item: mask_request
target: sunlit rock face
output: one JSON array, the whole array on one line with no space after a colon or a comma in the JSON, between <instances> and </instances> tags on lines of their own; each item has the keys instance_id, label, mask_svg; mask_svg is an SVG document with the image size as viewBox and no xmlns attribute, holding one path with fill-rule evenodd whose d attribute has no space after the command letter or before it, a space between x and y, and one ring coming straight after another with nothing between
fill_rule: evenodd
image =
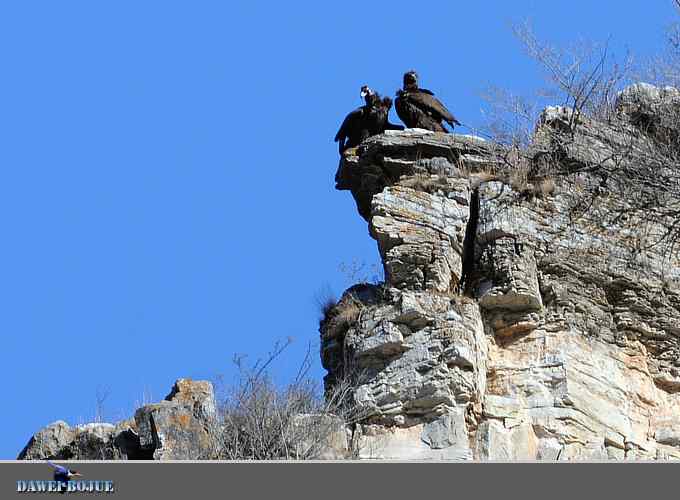
<instances>
[{"instance_id":1,"label":"sunlit rock face","mask_svg":"<svg viewBox=\"0 0 680 500\"><path fill-rule=\"evenodd\" d=\"M194 381L190 379L178 379L164 401L145 405L137 409L133 418L116 423L93 423L71 427L66 422L58 421L43 428L34 435L19 455L17 459L34 460L54 459L93 460L191 460L215 458L216 442L212 434L216 424L216 406L212 383L205 381Z\"/></svg>"},{"instance_id":2,"label":"sunlit rock face","mask_svg":"<svg viewBox=\"0 0 680 500\"><path fill-rule=\"evenodd\" d=\"M350 288L321 321L321 361L327 372L325 387L349 386L354 420L348 423L333 415L300 414L291 425L329 428L329 439L313 458L339 459L454 460L601 460L680 459L680 265L676 249L640 244L640 236L659 236L664 231L654 219L615 216L628 200L602 178L590 173L592 164L616 170L626 159L619 151L645 152L674 146L679 139L680 90L639 84L620 92L611 120L596 120L562 107L547 108L539 119L531 146L522 152L523 166L515 153L477 137L418 130L388 131L344 152L336 176L336 188L350 192L383 261L385 283L360 283ZM213 434L220 426L212 385L180 378L164 401L140 407L132 418L115 424L96 423L72 427L60 420L37 432L19 455L20 459L204 459L217 457L219 445ZM526 174L541 170L549 162L565 171L580 171L567 182L557 177L538 182ZM666 175L669 165L625 164ZM597 193L597 203L584 203L584 192ZM296 444L302 451L318 445L311 440Z\"/></svg>"},{"instance_id":3,"label":"sunlit rock face","mask_svg":"<svg viewBox=\"0 0 680 500\"><path fill-rule=\"evenodd\" d=\"M369 459L533 460L680 459L680 269L676 254L665 253L659 248L634 249L636 225L630 220L611 221L607 209L626 202L611 193L589 213L578 212L579 192L555 179L553 185L530 197L526 186L506 182L511 168L503 163L498 148L476 137L408 130L373 137L342 157L336 178L338 190L350 190L377 246L385 269L385 284L353 286L321 324L322 361L329 372L325 382L330 386L352 372L354 401L363 416L352 432L357 457ZM582 118L573 141L559 151L558 161L570 166L605 160L613 147L632 138L643 148L667 125L660 111L676 105L678 91L639 86L623 91L616 106L622 122L613 125ZM551 108L543 114L531 152L538 158L555 145L546 140L571 119L569 109ZM646 231L660 231L651 220Z\"/></svg>"}]
</instances>

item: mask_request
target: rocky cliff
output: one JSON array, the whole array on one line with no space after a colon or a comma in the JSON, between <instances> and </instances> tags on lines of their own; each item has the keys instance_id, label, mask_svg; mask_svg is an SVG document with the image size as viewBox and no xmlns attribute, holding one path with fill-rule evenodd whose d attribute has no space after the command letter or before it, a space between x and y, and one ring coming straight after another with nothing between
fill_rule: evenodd
<instances>
[{"instance_id":1,"label":"rocky cliff","mask_svg":"<svg viewBox=\"0 0 680 500\"><path fill-rule=\"evenodd\" d=\"M630 190L615 189L602 173L651 171L662 183L679 177L665 163L644 160L666 139L680 137L676 118L680 109L680 91L637 85L619 94L616 119L599 121L563 108L546 108L537 126L533 144L519 153L476 137L416 130L392 131L371 138L342 156L336 177L337 189L350 191L381 256L385 272L385 283L353 285L326 314L320 325L322 362L327 371L326 388L348 387L354 421L347 425L329 415L296 415L291 424L299 427L307 420L329 421L326 443L316 458L493 460L680 459L680 263L675 249L648 243L666 232L668 222L631 209ZM19 459L202 459L219 457L214 433L220 429L211 383L180 379L164 401L139 408L131 419L115 424L90 424L73 428L60 421L34 434ZM638 189L661 199L668 194L655 183L647 183Z\"/></svg>"},{"instance_id":2,"label":"rocky cliff","mask_svg":"<svg viewBox=\"0 0 680 500\"><path fill-rule=\"evenodd\" d=\"M556 176L532 183L530 176L518 177L509 152L481 138L416 130L388 131L345 153L336 175L337 189L350 191L372 238L376 240L385 270L385 284L360 284L349 289L321 323L321 354L328 388L352 374L354 402L364 415L352 434L359 458L493 460L680 459L680 268L677 254L639 244L640 220L609 217L610 209L627 204L626 198L603 187L598 203L587 206L582 192L603 181L590 174L587 165L606 164L623 143L629 148L653 147L654 134L667 124L654 118L677 102L677 91L638 85L619 95L617 120L610 122L591 120L560 107L544 111L527 155L531 172L547 159L580 173L568 185ZM643 224L647 234L660 234L663 229L652 219ZM569 141L554 141L561 134L569 134Z\"/></svg>"},{"instance_id":3,"label":"rocky cliff","mask_svg":"<svg viewBox=\"0 0 680 500\"><path fill-rule=\"evenodd\" d=\"M189 379L178 379L166 399L158 403L145 405L137 409L133 418L116 423L94 423L73 427L62 421L55 422L37 432L18 456L19 460L67 459L82 460L194 460L215 458L216 443L214 437L216 422L216 406L212 383L205 381L193 381Z\"/></svg>"}]
</instances>

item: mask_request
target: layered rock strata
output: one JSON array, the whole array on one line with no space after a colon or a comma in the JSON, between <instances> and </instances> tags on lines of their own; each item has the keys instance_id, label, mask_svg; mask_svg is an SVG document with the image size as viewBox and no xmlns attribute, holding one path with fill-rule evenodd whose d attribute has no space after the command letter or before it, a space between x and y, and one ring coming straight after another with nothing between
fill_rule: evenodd
<instances>
[{"instance_id":1,"label":"layered rock strata","mask_svg":"<svg viewBox=\"0 0 680 500\"><path fill-rule=\"evenodd\" d=\"M680 459L680 268L677 255L638 246L639 221L608 218L607 208L626 202L612 193L585 214L578 188L552 178L550 187L511 183L513 168L506 153L480 138L415 130L386 132L345 153L336 176L337 189L350 191L377 244L385 271L385 284L351 287L321 324L321 351L329 388L351 373L354 378L353 400L364 416L353 432L359 458L519 460L642 459ZM649 118L676 103L676 93L637 86L622 93L619 99L620 122L612 124L579 117L580 125L557 152L555 138L574 118L569 110L554 107L544 112L530 152L538 169L548 153L565 168L607 161L621 142L647 148L665 122ZM650 235L661 230L648 220L645 229ZM583 185L596 181L583 174Z\"/></svg>"}]
</instances>

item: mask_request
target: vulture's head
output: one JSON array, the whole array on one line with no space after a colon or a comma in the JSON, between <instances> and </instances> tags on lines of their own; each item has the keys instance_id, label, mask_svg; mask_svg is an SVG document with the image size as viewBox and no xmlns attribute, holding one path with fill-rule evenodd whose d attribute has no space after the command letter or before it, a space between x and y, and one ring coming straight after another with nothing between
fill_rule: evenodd
<instances>
[{"instance_id":1,"label":"vulture's head","mask_svg":"<svg viewBox=\"0 0 680 500\"><path fill-rule=\"evenodd\" d=\"M406 72L403 77L403 85L405 89L410 88L417 87L418 83L418 76L416 72L413 70L409 70L411 71Z\"/></svg>"},{"instance_id":2,"label":"vulture's head","mask_svg":"<svg viewBox=\"0 0 680 500\"><path fill-rule=\"evenodd\" d=\"M365 85L361 87L361 89L360 96L368 103L375 94L375 92L366 85Z\"/></svg>"}]
</instances>

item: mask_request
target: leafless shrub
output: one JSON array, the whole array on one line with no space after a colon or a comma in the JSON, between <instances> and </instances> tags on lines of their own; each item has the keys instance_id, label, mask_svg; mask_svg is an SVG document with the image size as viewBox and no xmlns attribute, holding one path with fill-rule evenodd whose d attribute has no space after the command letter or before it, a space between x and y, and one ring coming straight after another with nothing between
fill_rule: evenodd
<instances>
[{"instance_id":1,"label":"leafless shrub","mask_svg":"<svg viewBox=\"0 0 680 500\"><path fill-rule=\"evenodd\" d=\"M666 39L667 43L665 49L661 54L654 57L640 68L637 67L636 78L641 81L646 81L659 85L669 85L675 87L680 87L680 23L674 21L666 30ZM679 14L680 12L680 3L676 0L673 1Z\"/></svg>"},{"instance_id":2,"label":"leafless shrub","mask_svg":"<svg viewBox=\"0 0 680 500\"><path fill-rule=\"evenodd\" d=\"M531 173L532 165L523 157L519 157L513 162L515 167L508 171L505 177L505 182L513 187L517 191L521 192L527 189L532 179Z\"/></svg>"},{"instance_id":3,"label":"leafless shrub","mask_svg":"<svg viewBox=\"0 0 680 500\"><path fill-rule=\"evenodd\" d=\"M528 161L526 157L519 156L515 161L514 168L509 169L503 176L497 176L497 179L502 181L511 186L513 190L520 194L521 199L545 198L553 194L556 188L556 184L550 173L539 173L534 164Z\"/></svg>"},{"instance_id":4,"label":"leafless shrub","mask_svg":"<svg viewBox=\"0 0 680 500\"><path fill-rule=\"evenodd\" d=\"M482 92L481 97L489 107L483 111L486 123L481 133L496 142L510 149L516 148L521 149L527 148L531 142L536 121L540 112L540 103L536 98L519 96L499 87L491 86Z\"/></svg>"},{"instance_id":5,"label":"leafless shrub","mask_svg":"<svg viewBox=\"0 0 680 500\"><path fill-rule=\"evenodd\" d=\"M637 239L634 252L642 253L658 247L666 257L677 255L677 246L680 241L680 116L677 108L640 110L638 122L631 123L630 116L622 117L616 105L617 93L631 80L633 60L627 55L620 61L611 55L606 44L579 43L564 49L540 41L526 24L513 30L529 54L545 72L547 87L531 99L522 99L501 91L487 93L491 107L487 129L490 136L508 151L499 158L507 172L499 178L526 194L543 196L553 191L558 183L571 198L570 217L574 220L586 220L595 227L621 227L623 232L631 232ZM673 55L657 83L666 84L680 83L680 29L669 40L669 50ZM591 160L565 161L569 151L599 141L585 148L600 148ZM560 104L561 119L542 124L539 113L547 104Z\"/></svg>"},{"instance_id":6,"label":"leafless shrub","mask_svg":"<svg viewBox=\"0 0 680 500\"><path fill-rule=\"evenodd\" d=\"M597 43L582 41L563 48L539 41L528 23L513 27L515 36L520 40L529 56L536 61L545 72L548 85L542 92L544 98L550 99L552 103L571 108L573 120L578 120L582 112L601 120L609 120L614 114L614 106L617 93L623 83L628 81L632 68L632 59L629 54L620 61L610 54L608 44Z\"/></svg>"},{"instance_id":7,"label":"leafless shrub","mask_svg":"<svg viewBox=\"0 0 680 500\"><path fill-rule=\"evenodd\" d=\"M324 324L325 335L330 338L340 337L346 333L348 329L354 326L358 321L365 306L361 301L352 294L348 293L331 309L327 313L322 320Z\"/></svg>"},{"instance_id":8,"label":"leafless shrub","mask_svg":"<svg viewBox=\"0 0 680 500\"><path fill-rule=\"evenodd\" d=\"M499 180L499 175L491 172L475 172L469 174L470 184L473 189L477 188L483 183L492 181Z\"/></svg>"},{"instance_id":9,"label":"leafless shrub","mask_svg":"<svg viewBox=\"0 0 680 500\"><path fill-rule=\"evenodd\" d=\"M249 366L244 356L236 356L234 361L238 369L238 375L235 384L227 389L220 407L220 418L215 430L215 454L219 459L238 460L299 460L322 457L335 446L340 452L348 447L344 425L354 423L358 417L352 401L352 386L349 380L336 383L334 388L325 393L309 375L311 364L311 348L307 353L294 379L288 385L281 387L272 380L269 369L272 363L282 355L291 341L277 343L267 357Z\"/></svg>"},{"instance_id":10,"label":"leafless shrub","mask_svg":"<svg viewBox=\"0 0 680 500\"><path fill-rule=\"evenodd\" d=\"M350 262L341 262L338 267L340 272L344 275L345 279L348 286L367 283L376 285L384 282L384 270L381 264L375 263L369 265L365 262L354 259Z\"/></svg>"},{"instance_id":11,"label":"leafless shrub","mask_svg":"<svg viewBox=\"0 0 680 500\"><path fill-rule=\"evenodd\" d=\"M96 400L94 422L96 423L100 423L104 422L105 414L105 403L109 396L111 392L110 388L102 386L98 386L96 390Z\"/></svg>"},{"instance_id":12,"label":"leafless shrub","mask_svg":"<svg viewBox=\"0 0 680 500\"><path fill-rule=\"evenodd\" d=\"M133 414L138 409L142 407L155 402L153 394L150 388L147 386L143 388L142 393L138 399L135 399L133 406Z\"/></svg>"}]
</instances>

